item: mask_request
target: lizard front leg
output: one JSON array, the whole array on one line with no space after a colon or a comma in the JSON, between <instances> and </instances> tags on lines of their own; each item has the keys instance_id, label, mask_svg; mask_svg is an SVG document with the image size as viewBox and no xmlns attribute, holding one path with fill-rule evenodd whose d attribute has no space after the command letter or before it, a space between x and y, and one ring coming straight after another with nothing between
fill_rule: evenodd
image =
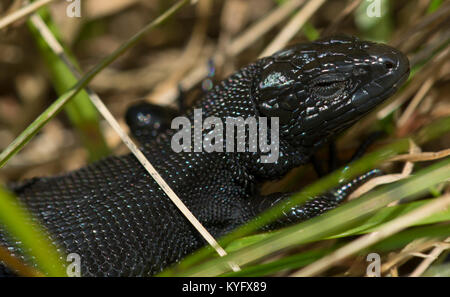
<instances>
[{"instance_id":1,"label":"lizard front leg","mask_svg":"<svg viewBox=\"0 0 450 297\"><path fill-rule=\"evenodd\" d=\"M360 186L369 180L382 174L382 170L375 169L357 177L349 182L344 183L333 189L315 197L311 197L307 202L301 205L293 207L289 207L283 211L283 216L270 224L262 228L262 230L268 231L284 227L310 219L336 207L341 203ZM263 196L257 195L248 200L246 206L255 216L259 215L276 204L281 203L287 203L289 199L294 193L275 193Z\"/></svg>"}]
</instances>

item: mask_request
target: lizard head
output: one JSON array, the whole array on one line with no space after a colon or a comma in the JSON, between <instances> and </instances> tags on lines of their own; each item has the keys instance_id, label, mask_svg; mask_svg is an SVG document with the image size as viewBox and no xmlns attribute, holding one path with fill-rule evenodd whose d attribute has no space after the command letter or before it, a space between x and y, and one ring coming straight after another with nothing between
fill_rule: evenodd
<instances>
[{"instance_id":1,"label":"lizard head","mask_svg":"<svg viewBox=\"0 0 450 297\"><path fill-rule=\"evenodd\" d=\"M409 74L409 62L406 56L397 50L386 45L360 40L354 37L341 36L325 38L312 43L298 44L276 53L269 57L261 59L260 77L251 90L256 101L258 111L265 117L278 117L280 125L280 137L295 146L305 148L320 146L331 138L347 128L393 94L396 90L407 78Z\"/></svg>"}]
</instances>

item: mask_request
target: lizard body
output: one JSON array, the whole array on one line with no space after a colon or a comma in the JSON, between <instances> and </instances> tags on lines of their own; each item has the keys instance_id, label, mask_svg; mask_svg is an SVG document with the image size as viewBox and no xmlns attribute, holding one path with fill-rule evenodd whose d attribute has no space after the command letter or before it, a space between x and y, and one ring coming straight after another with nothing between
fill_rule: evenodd
<instances>
[{"instance_id":1,"label":"lizard body","mask_svg":"<svg viewBox=\"0 0 450 297\"><path fill-rule=\"evenodd\" d=\"M317 149L331 140L390 96L407 77L409 72L409 62L402 53L388 46L359 40L353 37L330 37L314 42L295 45L243 68L216 86L184 114L193 121L193 108L202 109L203 117L214 116L224 120L229 117L279 117L279 157L275 163L261 163L261 152L222 153L192 152L175 153L170 145L174 130L167 129L156 136L145 132L146 126L130 127L141 143L144 154L192 212L213 236L220 237L289 195L281 193L263 196L258 193L261 182L280 178L292 169L308 162ZM205 241L183 216L131 154L117 157L113 156L75 171L52 177L36 178L12 189L39 222L45 226L55 243L67 253L78 253L82 258L82 276L135 276L152 275L204 245ZM317 197L304 206L294 209L275 225L280 226L310 218L338 205L347 193L334 191ZM9 237L6 231L0 227L0 245L8 247L13 254L32 262L21 249L20 242ZM0 275L12 272L0 266ZM235 141L249 141L247 136Z\"/></svg>"}]
</instances>

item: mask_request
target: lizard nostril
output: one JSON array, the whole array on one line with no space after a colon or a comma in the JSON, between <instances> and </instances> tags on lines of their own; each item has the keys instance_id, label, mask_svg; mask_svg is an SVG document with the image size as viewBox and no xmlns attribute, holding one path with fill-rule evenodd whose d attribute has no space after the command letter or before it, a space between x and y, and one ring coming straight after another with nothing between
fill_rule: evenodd
<instances>
[{"instance_id":1,"label":"lizard nostril","mask_svg":"<svg viewBox=\"0 0 450 297\"><path fill-rule=\"evenodd\" d=\"M390 61L385 61L384 64L386 68L386 69L391 70L395 67L394 63Z\"/></svg>"}]
</instances>

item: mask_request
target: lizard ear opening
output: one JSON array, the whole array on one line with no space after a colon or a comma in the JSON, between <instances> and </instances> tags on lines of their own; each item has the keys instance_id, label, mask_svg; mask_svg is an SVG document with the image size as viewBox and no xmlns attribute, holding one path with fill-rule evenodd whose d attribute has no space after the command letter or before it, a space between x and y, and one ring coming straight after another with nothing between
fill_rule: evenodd
<instances>
[{"instance_id":1,"label":"lizard ear opening","mask_svg":"<svg viewBox=\"0 0 450 297\"><path fill-rule=\"evenodd\" d=\"M286 62L271 61L265 65L262 70L260 82L258 86L261 92L272 89L282 89L291 85L295 82L294 78L292 77L293 71L293 67L290 63Z\"/></svg>"},{"instance_id":2,"label":"lizard ear opening","mask_svg":"<svg viewBox=\"0 0 450 297\"><path fill-rule=\"evenodd\" d=\"M256 87L256 91L258 102L258 107L262 115L270 117L279 117L281 123L283 123L292 116L292 110L298 106L298 101L295 95L292 91L296 84L295 67L289 62L269 60L263 67L261 73L259 82Z\"/></svg>"}]
</instances>

